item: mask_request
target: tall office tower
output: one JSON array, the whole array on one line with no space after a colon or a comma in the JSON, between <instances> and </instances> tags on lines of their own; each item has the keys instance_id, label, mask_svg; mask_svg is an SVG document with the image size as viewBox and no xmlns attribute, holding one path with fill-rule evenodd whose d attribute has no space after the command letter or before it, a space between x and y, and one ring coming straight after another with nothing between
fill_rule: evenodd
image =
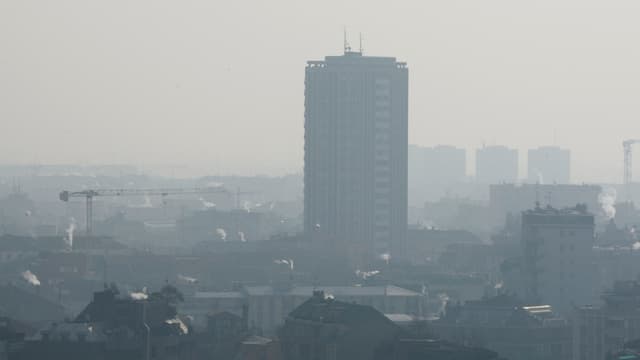
<instances>
[{"instance_id":1,"label":"tall office tower","mask_svg":"<svg viewBox=\"0 0 640 360\"><path fill-rule=\"evenodd\" d=\"M532 183L549 184L566 184L570 183L570 150L547 146L528 150L528 181Z\"/></svg>"},{"instance_id":2,"label":"tall office tower","mask_svg":"<svg viewBox=\"0 0 640 360\"><path fill-rule=\"evenodd\" d=\"M378 257L404 258L407 222L408 83L408 70L405 63L397 62L395 58L363 56L362 52L353 52L346 48L343 56L327 56L324 61L309 61L306 68L305 87L304 229L308 235L349 256L353 266L367 266Z\"/></svg>"},{"instance_id":3,"label":"tall office tower","mask_svg":"<svg viewBox=\"0 0 640 360\"><path fill-rule=\"evenodd\" d=\"M576 306L593 303L595 299L595 269L592 250L594 243L594 216L586 211L586 206L580 205L573 208L556 209L551 207L537 208L522 213L522 245L523 255L522 270L525 300L529 302L549 304L566 315Z\"/></svg>"},{"instance_id":4,"label":"tall office tower","mask_svg":"<svg viewBox=\"0 0 640 360\"><path fill-rule=\"evenodd\" d=\"M513 183L517 181L518 177L518 151L502 146L489 146L476 150L476 181L483 184L508 183Z\"/></svg>"}]
</instances>

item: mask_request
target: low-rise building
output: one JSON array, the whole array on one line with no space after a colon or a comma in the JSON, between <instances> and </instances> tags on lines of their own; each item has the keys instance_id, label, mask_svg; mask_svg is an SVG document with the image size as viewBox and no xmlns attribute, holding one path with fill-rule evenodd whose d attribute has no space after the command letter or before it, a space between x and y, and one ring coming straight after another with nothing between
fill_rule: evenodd
<instances>
[{"instance_id":1,"label":"low-rise building","mask_svg":"<svg viewBox=\"0 0 640 360\"><path fill-rule=\"evenodd\" d=\"M626 343L640 338L640 281L624 281L616 282L613 288L603 293L602 298L605 303L601 306L584 306L576 308L573 319L574 349L574 360L590 360L603 359L624 349Z\"/></svg>"},{"instance_id":2,"label":"low-rise building","mask_svg":"<svg viewBox=\"0 0 640 360\"><path fill-rule=\"evenodd\" d=\"M449 341L469 346L482 347L495 351L502 357L512 360L537 360L554 359L567 360L571 359L572 343L571 327L567 321L554 315L551 307L547 305L533 306L527 306L513 296L502 294L497 296L480 300L468 301L463 304L449 304L443 317L430 323L430 329L436 336Z\"/></svg>"},{"instance_id":3,"label":"low-rise building","mask_svg":"<svg viewBox=\"0 0 640 360\"><path fill-rule=\"evenodd\" d=\"M419 318L427 315L427 295L392 285L374 286L298 286L282 284L281 285L245 286L238 291L220 292L197 292L186 298L180 309L183 314L193 316L195 326L200 327L204 326L207 314L225 311L241 315L244 305L248 306L248 324L249 328L263 334L273 334L290 312L303 303L317 290L322 290L339 300L347 302L371 306L383 313L396 314L405 314Z\"/></svg>"}]
</instances>

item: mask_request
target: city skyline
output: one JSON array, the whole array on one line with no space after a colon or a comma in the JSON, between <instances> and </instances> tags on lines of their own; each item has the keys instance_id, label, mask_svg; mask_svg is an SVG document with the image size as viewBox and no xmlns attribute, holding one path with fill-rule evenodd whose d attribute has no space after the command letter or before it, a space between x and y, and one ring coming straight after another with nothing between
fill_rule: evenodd
<instances>
[{"instance_id":1,"label":"city skyline","mask_svg":"<svg viewBox=\"0 0 640 360\"><path fill-rule=\"evenodd\" d=\"M392 7L355 1L346 5L333 1L311 12L293 1L267 5L256 2L248 10L238 4L210 4L198 1L177 8L164 1L133 4L90 5L77 1L39 7L17 2L5 2L0 17L7 30L0 37L6 45L0 117L13 125L0 136L0 163L83 163L182 164L211 174L280 174L302 171L303 117L303 83L300 68L307 59L341 52L343 26L347 25L349 38L355 47L360 30L364 35L364 54L396 57L413 65L410 83L409 143L428 146L447 144L472 150L487 144L503 145L521 150L552 144L573 150L572 179L579 182L621 182L623 140L640 134L639 111L634 103L640 91L640 74L635 65L636 51L628 46L640 33L636 19L640 12L640 4L630 2L603 3L596 1L543 1L520 6L500 1L480 5L468 0L445 4L399 3ZM381 25L371 21L384 13L389 23ZM146 19L146 28L135 27L140 18ZM244 149L259 148L260 157ZM241 16L244 26L230 21ZM265 12L275 14L268 21L262 16ZM233 41L225 35L236 29Z\"/></svg>"}]
</instances>

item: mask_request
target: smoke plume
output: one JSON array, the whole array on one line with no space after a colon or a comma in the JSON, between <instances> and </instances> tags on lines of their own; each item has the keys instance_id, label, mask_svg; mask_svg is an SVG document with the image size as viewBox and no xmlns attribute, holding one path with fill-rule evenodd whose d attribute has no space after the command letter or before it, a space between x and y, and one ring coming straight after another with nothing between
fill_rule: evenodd
<instances>
[{"instance_id":1,"label":"smoke plume","mask_svg":"<svg viewBox=\"0 0 640 360\"><path fill-rule=\"evenodd\" d=\"M616 214L615 202L616 204L617 193L614 188L606 188L599 194L598 199L602 209L607 219L613 219Z\"/></svg>"},{"instance_id":2,"label":"smoke plume","mask_svg":"<svg viewBox=\"0 0 640 360\"><path fill-rule=\"evenodd\" d=\"M73 242L74 234L76 226L75 218L71 218L71 220L68 227L65 231L67 233L67 237L65 239L68 246L69 250L73 250Z\"/></svg>"},{"instance_id":3,"label":"smoke plume","mask_svg":"<svg viewBox=\"0 0 640 360\"><path fill-rule=\"evenodd\" d=\"M227 235L226 231L222 228L217 228L216 231L216 233L222 241L226 241Z\"/></svg>"},{"instance_id":4,"label":"smoke plume","mask_svg":"<svg viewBox=\"0 0 640 360\"><path fill-rule=\"evenodd\" d=\"M293 269L294 271L294 263L292 259L277 259L279 260L274 260L274 263L277 264L281 264L288 265L292 271Z\"/></svg>"},{"instance_id":5,"label":"smoke plume","mask_svg":"<svg viewBox=\"0 0 640 360\"><path fill-rule=\"evenodd\" d=\"M180 274L176 277L181 280L185 282L190 284L194 284L198 282L198 279Z\"/></svg>"},{"instance_id":6,"label":"smoke plume","mask_svg":"<svg viewBox=\"0 0 640 360\"><path fill-rule=\"evenodd\" d=\"M31 272L30 270L25 270L27 271L22 272L22 277L30 284L34 286L40 286L41 284L39 280L36 275Z\"/></svg>"},{"instance_id":7,"label":"smoke plume","mask_svg":"<svg viewBox=\"0 0 640 360\"><path fill-rule=\"evenodd\" d=\"M356 270L355 275L356 273L356 276L360 277L364 280L366 280L370 277L374 276L380 273L381 272L377 270L367 271Z\"/></svg>"}]
</instances>

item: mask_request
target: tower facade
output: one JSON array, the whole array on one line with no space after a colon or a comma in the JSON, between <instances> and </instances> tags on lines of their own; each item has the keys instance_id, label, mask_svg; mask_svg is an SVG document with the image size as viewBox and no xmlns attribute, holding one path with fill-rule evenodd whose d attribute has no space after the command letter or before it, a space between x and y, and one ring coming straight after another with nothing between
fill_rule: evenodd
<instances>
[{"instance_id":1,"label":"tower facade","mask_svg":"<svg viewBox=\"0 0 640 360\"><path fill-rule=\"evenodd\" d=\"M305 74L305 147L304 170L304 231L312 238L348 255L354 266L362 267L379 257L403 258L405 249L407 221L408 84L408 70L405 63L397 62L395 58L363 56L361 52L345 51L343 56L328 56L322 61L308 61Z\"/></svg>"}]
</instances>

